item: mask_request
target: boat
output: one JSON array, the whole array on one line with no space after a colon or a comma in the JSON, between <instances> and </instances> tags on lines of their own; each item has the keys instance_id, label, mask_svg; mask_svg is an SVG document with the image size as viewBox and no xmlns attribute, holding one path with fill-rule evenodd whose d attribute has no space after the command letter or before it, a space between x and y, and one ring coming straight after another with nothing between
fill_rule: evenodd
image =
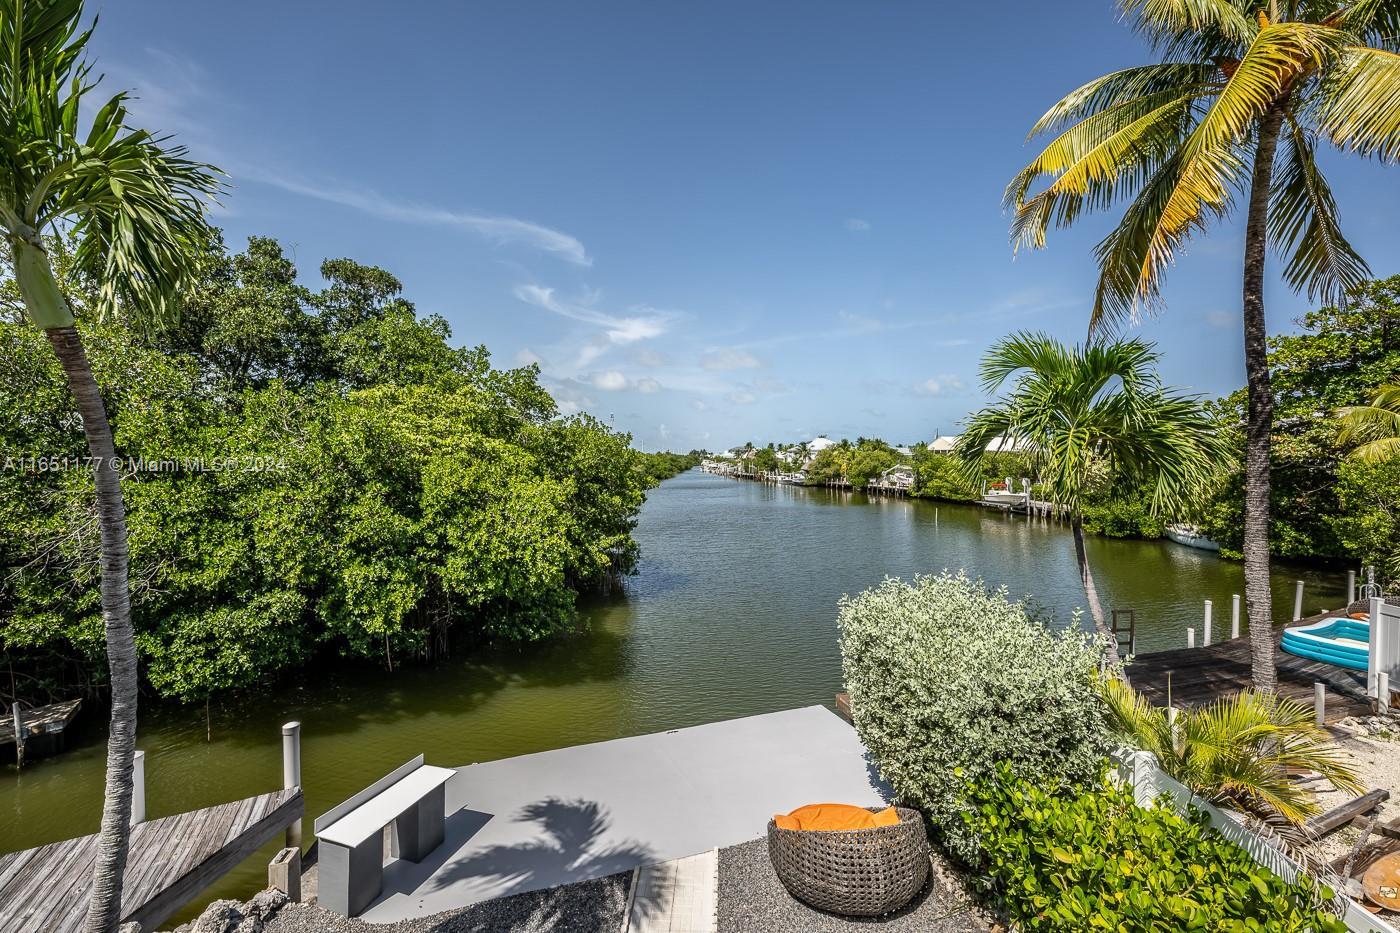
<instances>
[{"instance_id":1,"label":"boat","mask_svg":"<svg viewBox=\"0 0 1400 933\"><path fill-rule=\"evenodd\" d=\"M1030 501L1030 485L1028 480L1022 479L1024 489L1021 493L1013 490L1011 478L1007 478L1004 482L995 482L985 486L979 504L1008 509L1026 509Z\"/></svg>"},{"instance_id":2,"label":"boat","mask_svg":"<svg viewBox=\"0 0 1400 933\"><path fill-rule=\"evenodd\" d=\"M1331 617L1309 625L1284 629L1281 644L1283 650L1296 656L1321 661L1354 670L1365 672L1369 670L1370 638L1370 621L1347 617Z\"/></svg>"},{"instance_id":3,"label":"boat","mask_svg":"<svg viewBox=\"0 0 1400 933\"><path fill-rule=\"evenodd\" d=\"M1165 536L1170 540L1182 545L1208 551L1219 551L1221 547L1219 543L1203 535L1197 526L1188 524L1170 524L1164 530Z\"/></svg>"}]
</instances>

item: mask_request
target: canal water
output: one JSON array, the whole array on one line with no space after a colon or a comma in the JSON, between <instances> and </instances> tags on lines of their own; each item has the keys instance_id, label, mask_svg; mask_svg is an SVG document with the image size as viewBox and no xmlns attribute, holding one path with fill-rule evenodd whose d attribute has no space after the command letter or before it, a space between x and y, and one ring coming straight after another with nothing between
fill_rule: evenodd
<instances>
[{"instance_id":1,"label":"canal water","mask_svg":"<svg viewBox=\"0 0 1400 933\"><path fill-rule=\"evenodd\" d=\"M755 483L690 471L651 491L635 533L643 551L639 574L627 580L624 594L587 608L588 632L530 650L389 673L370 669L309 670L297 681L268 686L212 709L213 741L206 741L203 708L148 704L142 708L138 745L145 750L148 814L151 818L276 789L281 783L280 724L294 718L303 722L303 775L308 817L318 814L421 751L430 763L453 766L830 701L840 686L836 601L892 577L960 569L1037 602L1059 624L1070 624L1083 601L1067 527L984 508ZM1230 595L1244 591L1240 564L1171 543L1091 538L1087 546L1105 606L1137 609L1139 652L1185 645L1186 626L1199 626L1204 598L1215 601L1216 632L1228 631ZM102 716L88 714L63 756L0 772L0 852L96 831L100 815L104 759ZM1275 618L1290 617L1295 579L1305 580L1305 614L1341 605L1345 579L1339 574L1279 567L1274 578ZM245 896L263 885L274 844L229 876L210 896Z\"/></svg>"}]
</instances>

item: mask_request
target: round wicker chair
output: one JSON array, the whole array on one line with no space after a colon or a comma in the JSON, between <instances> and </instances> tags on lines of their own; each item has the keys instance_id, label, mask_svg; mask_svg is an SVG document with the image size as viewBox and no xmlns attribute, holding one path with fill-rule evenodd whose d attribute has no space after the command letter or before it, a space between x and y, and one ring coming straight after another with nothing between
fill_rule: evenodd
<instances>
[{"instance_id":1,"label":"round wicker chair","mask_svg":"<svg viewBox=\"0 0 1400 933\"><path fill-rule=\"evenodd\" d=\"M817 909L848 916L880 916L900 909L924 888L930 869L927 839L921 813L898 806L899 824L849 831L811 831L779 829L771 819L766 830L770 857L778 877L791 895Z\"/></svg>"}]
</instances>

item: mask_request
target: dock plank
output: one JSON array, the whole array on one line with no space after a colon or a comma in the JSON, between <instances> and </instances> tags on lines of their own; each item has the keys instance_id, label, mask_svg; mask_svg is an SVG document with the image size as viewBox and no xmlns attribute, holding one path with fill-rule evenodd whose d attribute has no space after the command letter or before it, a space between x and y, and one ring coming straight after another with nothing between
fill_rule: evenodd
<instances>
[{"instance_id":1,"label":"dock plank","mask_svg":"<svg viewBox=\"0 0 1400 933\"><path fill-rule=\"evenodd\" d=\"M1252 682L1250 642L1247 636L1220 641L1210 645L1140 654L1124 669L1129 682L1155 705L1164 706L1168 704L1169 674L1171 703L1179 707L1202 705L1248 688ZM1327 694L1326 721L1333 722L1351 716L1371 714L1371 703L1365 692L1365 676L1360 672L1288 654L1280 648L1284 626L1280 625L1274 631L1279 695L1311 706L1316 682L1326 684ZM1307 624L1337 615L1335 610L1294 622L1288 626Z\"/></svg>"},{"instance_id":2,"label":"dock plank","mask_svg":"<svg viewBox=\"0 0 1400 933\"><path fill-rule=\"evenodd\" d=\"M122 922L136 922L151 930L304 814L304 804L300 789L292 788L142 823L133 828L123 888ZM34 849L0 855L0 930L9 933L77 933L83 924L97 847L97 835L56 842Z\"/></svg>"}]
</instances>

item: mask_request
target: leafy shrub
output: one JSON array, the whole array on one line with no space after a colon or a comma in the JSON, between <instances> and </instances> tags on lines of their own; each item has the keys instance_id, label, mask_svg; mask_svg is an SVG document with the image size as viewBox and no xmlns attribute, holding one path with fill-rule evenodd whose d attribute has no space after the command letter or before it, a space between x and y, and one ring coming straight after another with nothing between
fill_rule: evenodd
<instances>
[{"instance_id":1,"label":"leafy shrub","mask_svg":"<svg viewBox=\"0 0 1400 933\"><path fill-rule=\"evenodd\" d=\"M997 762L1006 761L1017 775L1033 779L1060 774L1072 781L1093 781L1109 748L1102 702L1092 685L1100 652L1082 631L1050 632L1025 607L963 575L918 576L912 585L893 579L841 603L839 617L844 680L851 697L856 728L882 774L899 795L926 814L950 851L966 860L976 856L974 839L963 820L965 781L953 773L959 768L969 780L990 779Z\"/></svg>"},{"instance_id":2,"label":"leafy shrub","mask_svg":"<svg viewBox=\"0 0 1400 933\"><path fill-rule=\"evenodd\" d=\"M1327 913L1307 878L1289 883L1253 861L1247 853L1212 830L1199 810L1188 820L1162 805L1147 809L1135 805L1130 791L1103 779L1098 789L1070 794L1063 782L1053 780L1040 785L1018 779L1009 767L1002 766L992 780L979 782L969 790L978 807L964 816L981 847L981 884L995 896L1021 930L1075 932L1098 930L1171 931L1195 930L1342 933L1346 925ZM1322 887L1321 898L1330 899L1333 892Z\"/></svg>"}]
</instances>

